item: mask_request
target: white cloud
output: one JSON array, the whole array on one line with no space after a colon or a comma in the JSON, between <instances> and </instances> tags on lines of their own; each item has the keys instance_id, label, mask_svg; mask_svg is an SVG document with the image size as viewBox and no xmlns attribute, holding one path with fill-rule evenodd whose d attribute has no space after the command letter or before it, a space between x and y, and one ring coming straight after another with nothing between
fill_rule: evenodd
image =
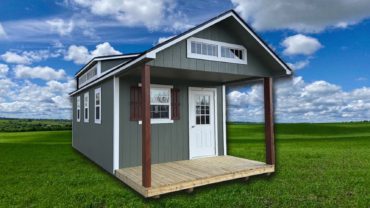
<instances>
[{"instance_id":1,"label":"white cloud","mask_svg":"<svg viewBox=\"0 0 370 208\"><path fill-rule=\"evenodd\" d=\"M121 54L121 52L114 49L108 42L103 42L105 43L99 44L96 46L95 50L89 52L89 50L84 46L79 46L73 45L69 46L68 50L65 56L65 60L73 61L77 64L84 64L91 60L93 57L100 56L110 55Z\"/></svg>"},{"instance_id":2,"label":"white cloud","mask_svg":"<svg viewBox=\"0 0 370 208\"><path fill-rule=\"evenodd\" d=\"M49 58L55 58L60 56L62 52L63 51L59 50L52 52L48 50L37 50L35 51L21 51L23 52L8 51L1 55L1 57L5 62L15 64L30 64L34 62L38 62Z\"/></svg>"},{"instance_id":3,"label":"white cloud","mask_svg":"<svg viewBox=\"0 0 370 208\"><path fill-rule=\"evenodd\" d=\"M66 78L66 74L64 70L62 69L57 70L47 66L42 67L42 66L31 67L23 65L18 65L14 67L15 76L18 78L33 79L52 80L61 80Z\"/></svg>"},{"instance_id":4,"label":"white cloud","mask_svg":"<svg viewBox=\"0 0 370 208\"><path fill-rule=\"evenodd\" d=\"M359 77L355 80L358 81L367 81L368 80L367 77Z\"/></svg>"},{"instance_id":5,"label":"white cloud","mask_svg":"<svg viewBox=\"0 0 370 208\"><path fill-rule=\"evenodd\" d=\"M52 31L56 31L59 35L63 36L68 35L73 31L74 27L74 22L71 20L70 20L67 22L62 19L58 18L54 19L48 20L46 22L49 26L50 24L50 28Z\"/></svg>"},{"instance_id":6,"label":"white cloud","mask_svg":"<svg viewBox=\"0 0 370 208\"><path fill-rule=\"evenodd\" d=\"M7 38L7 35L1 23L0 24L0 39Z\"/></svg>"},{"instance_id":7,"label":"white cloud","mask_svg":"<svg viewBox=\"0 0 370 208\"><path fill-rule=\"evenodd\" d=\"M0 64L0 78L2 78L6 77L7 73L8 73L9 69L8 65L4 64Z\"/></svg>"},{"instance_id":8,"label":"white cloud","mask_svg":"<svg viewBox=\"0 0 370 208\"><path fill-rule=\"evenodd\" d=\"M283 52L286 55L311 55L321 48L323 47L319 41L315 38L306 36L301 34L297 34L286 38L281 43L285 48Z\"/></svg>"},{"instance_id":9,"label":"white cloud","mask_svg":"<svg viewBox=\"0 0 370 208\"><path fill-rule=\"evenodd\" d=\"M60 82L53 80L46 83L46 85L39 85L26 80L15 83L8 79L0 79L0 117L40 118L60 118L64 119L71 118L71 104L68 93L75 89L75 81L71 78L65 82ZM6 90L6 94L1 93Z\"/></svg>"},{"instance_id":10,"label":"white cloud","mask_svg":"<svg viewBox=\"0 0 370 208\"><path fill-rule=\"evenodd\" d=\"M149 0L73 0L74 4L81 7L86 8L93 14L99 16L111 17L119 21L123 26L144 26L151 30L163 29L170 28L174 30L180 30L188 28L190 25L185 23L186 19L184 15L176 9L176 2L173 0L155 0L157 1Z\"/></svg>"},{"instance_id":11,"label":"white cloud","mask_svg":"<svg viewBox=\"0 0 370 208\"><path fill-rule=\"evenodd\" d=\"M302 60L304 61L300 61L293 63L288 63L289 67L293 69L293 70L297 70L302 69L308 65L309 65L310 61L309 63L309 60Z\"/></svg>"},{"instance_id":12,"label":"white cloud","mask_svg":"<svg viewBox=\"0 0 370 208\"><path fill-rule=\"evenodd\" d=\"M168 40L176 36L169 36L167 37L159 37L157 43L158 44L159 44Z\"/></svg>"},{"instance_id":13,"label":"white cloud","mask_svg":"<svg viewBox=\"0 0 370 208\"><path fill-rule=\"evenodd\" d=\"M253 0L231 0L234 6L236 11L242 15L242 17L253 23L252 26L258 30L289 29L300 32L320 32L330 27L335 27L344 28L357 23L370 16L370 1L366 0L358 0L354 1L342 0L330 0L320 1L302 0L298 1L294 0L277 0L272 2L269 0L261 0L257 1Z\"/></svg>"},{"instance_id":14,"label":"white cloud","mask_svg":"<svg viewBox=\"0 0 370 208\"><path fill-rule=\"evenodd\" d=\"M4 61L8 63L25 64L30 64L31 62L31 61L28 57L21 55L18 54L14 52L7 51L7 52L1 55L1 57Z\"/></svg>"},{"instance_id":15,"label":"white cloud","mask_svg":"<svg viewBox=\"0 0 370 208\"><path fill-rule=\"evenodd\" d=\"M280 80L275 83L275 115L278 122L323 122L367 120L370 118L370 88L366 87L361 88L350 91L344 91L337 85L323 81L317 81L310 83L305 83L301 76L296 78ZM252 86L249 90L242 92L234 90L228 94L228 101L229 105L228 110L228 120L235 121L248 121L259 122L263 121L263 102L262 85L257 84Z\"/></svg>"}]
</instances>

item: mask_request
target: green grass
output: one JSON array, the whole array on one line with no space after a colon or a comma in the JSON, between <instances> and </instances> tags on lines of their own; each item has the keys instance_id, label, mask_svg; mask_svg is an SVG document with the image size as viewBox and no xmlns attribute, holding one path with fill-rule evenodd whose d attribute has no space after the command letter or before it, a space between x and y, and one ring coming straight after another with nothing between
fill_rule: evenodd
<instances>
[{"instance_id":1,"label":"green grass","mask_svg":"<svg viewBox=\"0 0 370 208\"><path fill-rule=\"evenodd\" d=\"M262 176L253 177L247 182L237 180L198 188L191 194L180 192L165 195L158 199L144 199L138 194L96 166L71 148L71 131L0 133L0 207L181 207L370 207L370 124L362 123L353 123L349 124L277 124L277 173L270 177ZM228 128L229 140L229 154L257 160L264 160L263 126L258 124L238 125L230 124Z\"/></svg>"}]
</instances>

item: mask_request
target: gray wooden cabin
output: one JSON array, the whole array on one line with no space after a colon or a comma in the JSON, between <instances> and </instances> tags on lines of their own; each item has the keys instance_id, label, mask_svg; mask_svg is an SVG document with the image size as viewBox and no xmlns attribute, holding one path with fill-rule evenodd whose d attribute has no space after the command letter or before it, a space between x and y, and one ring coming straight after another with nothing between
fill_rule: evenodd
<instances>
[{"instance_id":1,"label":"gray wooden cabin","mask_svg":"<svg viewBox=\"0 0 370 208\"><path fill-rule=\"evenodd\" d=\"M95 57L76 74L77 89L70 94L73 99L73 147L107 171L146 197L157 196L162 194L185 189L190 190L198 186L254 175L274 172L275 164L272 100L272 78L291 75L291 70L235 12L231 10L162 43L142 53L99 57ZM225 86L240 84L256 80L264 81L266 152L266 161L262 162L239 158L227 155L226 109Z\"/></svg>"}]
</instances>

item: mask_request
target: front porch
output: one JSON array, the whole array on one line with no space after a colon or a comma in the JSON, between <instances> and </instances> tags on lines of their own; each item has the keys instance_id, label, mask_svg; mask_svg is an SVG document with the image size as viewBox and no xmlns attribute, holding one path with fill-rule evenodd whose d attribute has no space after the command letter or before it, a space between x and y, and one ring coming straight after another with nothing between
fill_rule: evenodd
<instances>
[{"instance_id":1,"label":"front porch","mask_svg":"<svg viewBox=\"0 0 370 208\"><path fill-rule=\"evenodd\" d=\"M210 157L190 160L186 160L171 162L156 164L151 165L151 187L144 187L142 184L142 168L141 166L119 169L115 171L115 175L122 181L145 197L149 197L158 196L162 194L183 190L191 190L195 187L241 178L249 177L250 176L274 172L274 165L269 165L262 162L256 161L230 156L218 156L214 157Z\"/></svg>"}]
</instances>

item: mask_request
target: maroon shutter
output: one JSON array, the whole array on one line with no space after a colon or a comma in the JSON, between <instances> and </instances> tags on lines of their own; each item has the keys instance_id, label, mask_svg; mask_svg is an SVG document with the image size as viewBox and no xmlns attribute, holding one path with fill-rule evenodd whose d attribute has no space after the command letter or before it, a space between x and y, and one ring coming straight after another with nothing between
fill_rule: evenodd
<instances>
[{"instance_id":1,"label":"maroon shutter","mask_svg":"<svg viewBox=\"0 0 370 208\"><path fill-rule=\"evenodd\" d=\"M133 121L137 121L141 120L141 87L135 86L131 86L130 91L130 120Z\"/></svg>"},{"instance_id":2,"label":"maroon shutter","mask_svg":"<svg viewBox=\"0 0 370 208\"><path fill-rule=\"evenodd\" d=\"M173 120L179 120L180 118L180 106L179 93L179 89L174 88L172 89L171 90L171 116Z\"/></svg>"}]
</instances>

